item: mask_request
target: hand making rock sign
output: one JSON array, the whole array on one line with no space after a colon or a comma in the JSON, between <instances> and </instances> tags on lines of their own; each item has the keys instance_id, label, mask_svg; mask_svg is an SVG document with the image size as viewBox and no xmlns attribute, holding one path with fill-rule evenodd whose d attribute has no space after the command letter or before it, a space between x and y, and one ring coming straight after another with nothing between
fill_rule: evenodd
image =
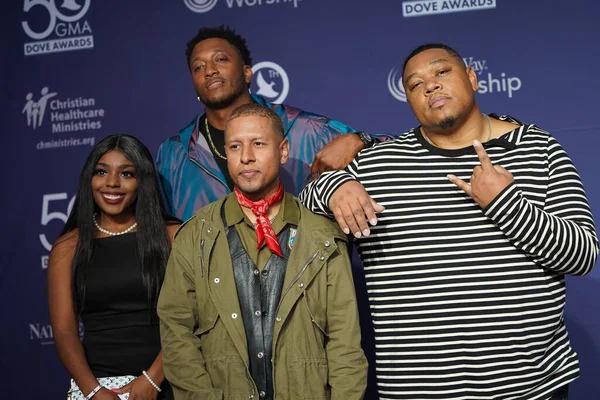
<instances>
[{"instance_id":1,"label":"hand making rock sign","mask_svg":"<svg viewBox=\"0 0 600 400\"><path fill-rule=\"evenodd\" d=\"M502 166L498 165L493 165L486 151L480 142L475 139L473 145L478 156L480 164L474 168L470 180L470 184L452 174L448 174L448 179L467 194L484 209L508 186L514 181L512 174Z\"/></svg>"}]
</instances>

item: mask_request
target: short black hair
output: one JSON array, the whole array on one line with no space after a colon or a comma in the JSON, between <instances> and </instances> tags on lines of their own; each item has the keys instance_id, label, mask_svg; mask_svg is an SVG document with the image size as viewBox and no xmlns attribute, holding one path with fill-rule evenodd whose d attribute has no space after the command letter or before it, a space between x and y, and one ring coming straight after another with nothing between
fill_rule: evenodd
<instances>
[{"instance_id":1,"label":"short black hair","mask_svg":"<svg viewBox=\"0 0 600 400\"><path fill-rule=\"evenodd\" d=\"M189 69L190 59L195 46L201 41L213 38L218 38L226 40L238 50L245 65L253 66L252 65L251 53L247 46L246 40L241 36L235 32L235 30L225 25L221 25L216 27L204 27L200 28L196 35L189 41L187 42L186 49L186 61Z\"/></svg>"},{"instance_id":2,"label":"short black hair","mask_svg":"<svg viewBox=\"0 0 600 400\"><path fill-rule=\"evenodd\" d=\"M419 46L412 51L406 58L403 63L402 70L402 75L404 75L404 71L408 62L415 56L424 51L431 49L443 49L452 56L459 58L462 64L466 67L462 58L458 52L453 48L445 44L441 43L427 43Z\"/></svg>"}]
</instances>

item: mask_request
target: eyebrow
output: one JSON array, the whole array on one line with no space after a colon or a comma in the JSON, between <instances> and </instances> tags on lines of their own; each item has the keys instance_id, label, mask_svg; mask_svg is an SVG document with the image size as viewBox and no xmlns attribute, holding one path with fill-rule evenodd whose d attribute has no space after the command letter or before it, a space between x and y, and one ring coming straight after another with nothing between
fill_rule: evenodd
<instances>
[{"instance_id":1,"label":"eyebrow","mask_svg":"<svg viewBox=\"0 0 600 400\"><path fill-rule=\"evenodd\" d=\"M445 62L450 62L450 60L445 58L440 58L429 62L430 67L432 65L439 64ZM407 82L414 76L418 73L416 72L414 72L406 77L404 81Z\"/></svg>"},{"instance_id":2,"label":"eyebrow","mask_svg":"<svg viewBox=\"0 0 600 400\"><path fill-rule=\"evenodd\" d=\"M135 165L131 164L122 164L117 167L122 169L124 168L131 167L135 168ZM96 165L99 166L109 167L111 166L105 163L98 162Z\"/></svg>"},{"instance_id":3,"label":"eyebrow","mask_svg":"<svg viewBox=\"0 0 600 400\"><path fill-rule=\"evenodd\" d=\"M213 50L211 55L213 56L218 53L221 52L225 52L223 53L230 54L224 49L217 49ZM193 64L199 57L200 56L196 56L195 58L190 61L190 64Z\"/></svg>"}]
</instances>

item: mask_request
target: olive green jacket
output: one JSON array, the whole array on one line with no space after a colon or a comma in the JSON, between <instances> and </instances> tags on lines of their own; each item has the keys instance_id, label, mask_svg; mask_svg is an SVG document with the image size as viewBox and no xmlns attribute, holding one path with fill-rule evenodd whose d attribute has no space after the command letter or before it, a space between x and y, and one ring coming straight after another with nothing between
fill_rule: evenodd
<instances>
[{"instance_id":1,"label":"olive green jacket","mask_svg":"<svg viewBox=\"0 0 600 400\"><path fill-rule=\"evenodd\" d=\"M300 399L326 399L345 400L362 399L367 385L367 362L360 344L360 331L354 286L345 236L335 223L312 213L298 203L301 210L297 233L288 263L273 334L273 379L275 400ZM176 399L210 400L215 399L260 399L250 374L247 342L239 304L227 239L220 213L224 198L201 209L179 229L175 239L158 303L164 372L173 388Z\"/></svg>"}]
</instances>

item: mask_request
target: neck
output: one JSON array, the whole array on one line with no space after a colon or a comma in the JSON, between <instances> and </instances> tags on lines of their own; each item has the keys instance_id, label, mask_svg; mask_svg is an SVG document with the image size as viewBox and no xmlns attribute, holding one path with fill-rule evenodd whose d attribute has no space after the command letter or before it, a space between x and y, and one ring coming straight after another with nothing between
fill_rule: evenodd
<instances>
[{"instance_id":1,"label":"neck","mask_svg":"<svg viewBox=\"0 0 600 400\"><path fill-rule=\"evenodd\" d=\"M96 217L97 223L103 228L110 231L120 231L127 228L136 222L134 214L129 212L116 215L108 215L102 212L100 212Z\"/></svg>"},{"instance_id":2,"label":"neck","mask_svg":"<svg viewBox=\"0 0 600 400\"><path fill-rule=\"evenodd\" d=\"M267 217L271 220L273 220L277 215L281 207L281 206L283 199L278 202L270 206L267 212ZM246 207L240 205L241 208L245 216L249 219L252 224L256 224L256 221L257 217L255 216L250 208Z\"/></svg>"},{"instance_id":3,"label":"neck","mask_svg":"<svg viewBox=\"0 0 600 400\"><path fill-rule=\"evenodd\" d=\"M425 126L420 127L426 141L428 139L435 146L439 148L452 150L453 149L459 149L471 146L474 140L479 140L482 144L494 136L490 129L490 123L487 116L483 115L477 108L476 112L472 113L464 122L457 121L454 127L447 129L443 129L438 126L433 126L429 127Z\"/></svg>"},{"instance_id":4,"label":"neck","mask_svg":"<svg viewBox=\"0 0 600 400\"><path fill-rule=\"evenodd\" d=\"M214 108L206 107L205 112L209 122L211 126L215 128L223 131L225 127L225 123L231 114L234 109L243 104L247 104L253 102L249 92L244 91L245 93L240 96L232 103L226 107L222 108Z\"/></svg>"}]
</instances>

